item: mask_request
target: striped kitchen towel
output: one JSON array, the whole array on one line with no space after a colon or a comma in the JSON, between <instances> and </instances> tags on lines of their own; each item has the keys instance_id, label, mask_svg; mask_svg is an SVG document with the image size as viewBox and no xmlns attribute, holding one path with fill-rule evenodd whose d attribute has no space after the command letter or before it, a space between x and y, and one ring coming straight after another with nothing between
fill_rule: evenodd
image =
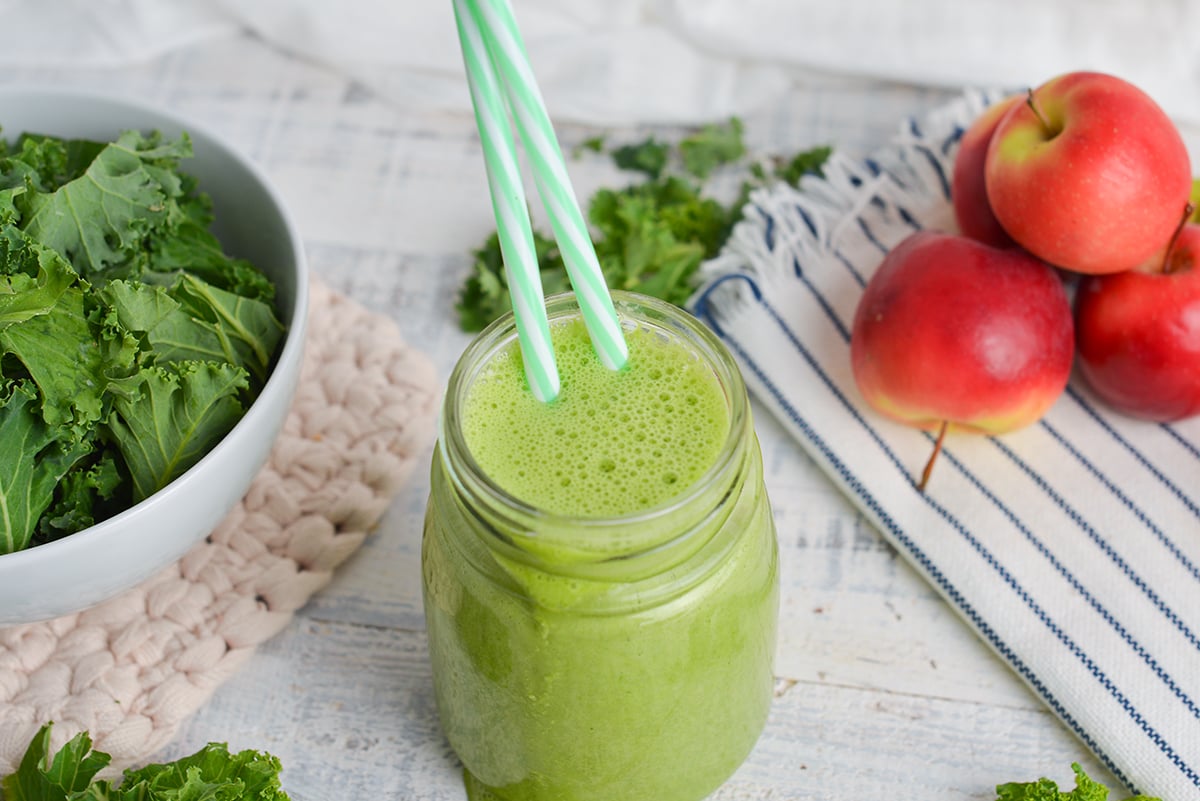
<instances>
[{"instance_id":1,"label":"striped kitchen towel","mask_svg":"<svg viewBox=\"0 0 1200 801\"><path fill-rule=\"evenodd\" d=\"M909 121L891 144L862 161L834 153L822 176L806 178L800 191L785 185L757 191L723 253L706 267L709 281L691 305L735 353L752 391L866 516L1129 789L1175 801L1200 800L1200 418L1169 425L1135 421L1111 412L1077 378L1038 424L996 438L951 434L924 495L913 485L932 449L933 435L889 422L865 406L852 377L849 355L850 330L858 298L887 249L918 228L955 229L948 191L952 161L963 129L998 93L973 92L927 116Z\"/></svg>"}]
</instances>

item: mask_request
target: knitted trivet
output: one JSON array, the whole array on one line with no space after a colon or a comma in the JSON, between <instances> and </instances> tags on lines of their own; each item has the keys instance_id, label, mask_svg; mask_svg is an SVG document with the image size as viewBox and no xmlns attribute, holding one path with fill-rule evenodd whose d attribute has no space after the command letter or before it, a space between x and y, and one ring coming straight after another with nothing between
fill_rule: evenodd
<instances>
[{"instance_id":1,"label":"knitted trivet","mask_svg":"<svg viewBox=\"0 0 1200 801\"><path fill-rule=\"evenodd\" d=\"M181 723L251 656L256 646L280 631L310 596L330 580L333 570L359 547L431 443L438 391L433 367L426 357L405 345L394 323L313 282L304 365L294 403L268 461L239 504L210 536L175 564L134 589L89 610L46 622L0 629L0 776L12 772L37 728L54 720L54 748L81 730L89 731L98 749L113 755L113 769L142 762L171 739Z\"/></svg>"}]
</instances>

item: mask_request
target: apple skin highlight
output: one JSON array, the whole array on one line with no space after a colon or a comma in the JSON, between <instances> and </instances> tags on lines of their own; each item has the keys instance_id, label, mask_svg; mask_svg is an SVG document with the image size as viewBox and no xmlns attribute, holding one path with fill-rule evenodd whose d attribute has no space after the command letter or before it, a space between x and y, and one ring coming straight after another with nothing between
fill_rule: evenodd
<instances>
[{"instance_id":1,"label":"apple skin highlight","mask_svg":"<svg viewBox=\"0 0 1200 801\"><path fill-rule=\"evenodd\" d=\"M1174 232L1192 186L1190 158L1177 127L1150 97L1130 83L1104 73L1074 72L1050 80L1031 92L1037 112L1027 103L1018 104L997 123L984 163L986 192L995 215L1009 235L1030 252L1053 265L1083 274L1107 274L1135 268L1164 246Z\"/></svg>"},{"instance_id":2,"label":"apple skin highlight","mask_svg":"<svg viewBox=\"0 0 1200 801\"><path fill-rule=\"evenodd\" d=\"M1051 267L1018 249L997 249L961 236L927 231L913 234L891 250L868 284L856 310L851 339L851 360L854 378L866 402L887 417L915 427L935 428L947 420L952 430L998 435L1037 421L1062 393L1070 373L1074 352L1071 308L1061 281Z\"/></svg>"}]
</instances>

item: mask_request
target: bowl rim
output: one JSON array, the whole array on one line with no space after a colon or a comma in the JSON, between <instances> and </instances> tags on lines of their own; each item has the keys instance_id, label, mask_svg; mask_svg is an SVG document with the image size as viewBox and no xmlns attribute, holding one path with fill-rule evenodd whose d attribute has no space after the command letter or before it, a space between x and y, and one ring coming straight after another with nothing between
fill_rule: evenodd
<instances>
[{"instance_id":1,"label":"bowl rim","mask_svg":"<svg viewBox=\"0 0 1200 801\"><path fill-rule=\"evenodd\" d=\"M158 491L107 519L56 540L0 555L0 566L5 570L35 569L37 565L79 548L82 542L98 548L125 524L128 519L150 506L170 503L173 496L186 492L194 477L221 453L234 447L230 443L240 431L267 423L261 420L274 400L284 404L287 396L293 393L299 369L290 381L281 366L302 361L308 313L310 275L303 241L290 210L264 170L225 138L207 126L175 110L120 94L65 87L28 85L0 87L0 107L10 98L19 97L67 102L73 99L83 102L110 104L118 114L123 109L162 119L194 138L198 136L216 148L263 189L281 220L294 254L293 265L296 281L293 301L288 310L291 316L282 345L261 390L232 429L195 464ZM117 127L113 135L124 129Z\"/></svg>"}]
</instances>

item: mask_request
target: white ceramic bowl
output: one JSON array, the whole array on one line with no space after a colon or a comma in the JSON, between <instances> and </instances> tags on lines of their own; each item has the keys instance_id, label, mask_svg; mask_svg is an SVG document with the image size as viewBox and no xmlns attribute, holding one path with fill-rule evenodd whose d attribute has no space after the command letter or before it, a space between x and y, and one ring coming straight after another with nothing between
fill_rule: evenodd
<instances>
[{"instance_id":1,"label":"white ceramic bowl","mask_svg":"<svg viewBox=\"0 0 1200 801\"><path fill-rule=\"evenodd\" d=\"M232 431L192 468L157 493L116 516L59 540L0 557L0 627L52 618L87 608L130 588L175 561L213 529L242 496L265 461L289 409L299 375L307 309L307 270L301 240L279 197L256 166L197 124L135 101L79 92L39 89L0 90L0 127L7 140L27 131L70 137L79 136L109 141L125 129L159 130L171 138L186 130L192 140L195 156L181 163L182 169L198 177L199 189L212 196L216 234L228 253L250 259L277 284L277 311L287 330L277 361L260 395Z\"/></svg>"}]
</instances>

